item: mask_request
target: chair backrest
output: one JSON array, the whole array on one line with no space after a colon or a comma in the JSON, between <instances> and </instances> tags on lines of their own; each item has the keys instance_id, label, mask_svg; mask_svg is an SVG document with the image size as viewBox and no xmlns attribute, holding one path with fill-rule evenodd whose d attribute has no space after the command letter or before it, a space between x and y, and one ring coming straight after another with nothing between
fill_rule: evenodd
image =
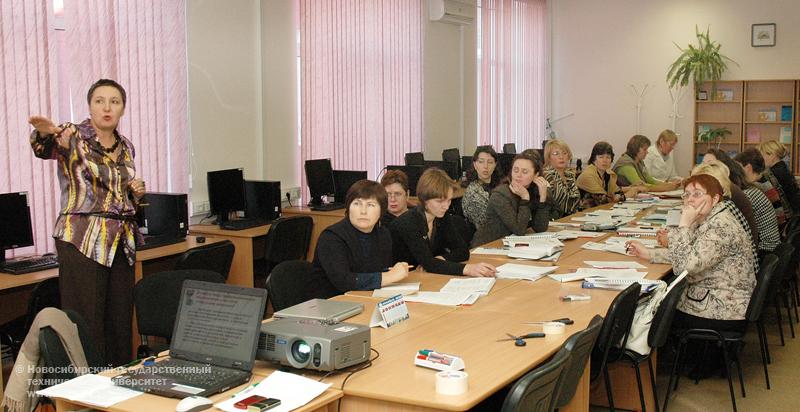
<instances>
[{"instance_id":1,"label":"chair backrest","mask_svg":"<svg viewBox=\"0 0 800 412\"><path fill-rule=\"evenodd\" d=\"M515 154L517 153L515 143L505 143L503 147L503 153L510 154Z\"/></svg>"},{"instance_id":2,"label":"chair backrest","mask_svg":"<svg viewBox=\"0 0 800 412\"><path fill-rule=\"evenodd\" d=\"M574 334L567 339L564 344L564 349L570 352L569 360L562 371L559 384L560 388L558 397L554 399L553 408L561 408L568 404L574 396L596 340L602 327L603 319L601 315L595 315L590 322L587 328Z\"/></svg>"},{"instance_id":3,"label":"chair backrest","mask_svg":"<svg viewBox=\"0 0 800 412\"><path fill-rule=\"evenodd\" d=\"M213 271L222 275L223 279L227 281L235 250L235 245L229 240L209 244L193 248L183 253L173 269L178 270L200 269Z\"/></svg>"},{"instance_id":4,"label":"chair backrest","mask_svg":"<svg viewBox=\"0 0 800 412\"><path fill-rule=\"evenodd\" d=\"M444 149L442 152L442 160L446 162L451 162L460 163L460 153L458 148L451 148L449 149Z\"/></svg>"},{"instance_id":5,"label":"chair backrest","mask_svg":"<svg viewBox=\"0 0 800 412\"><path fill-rule=\"evenodd\" d=\"M268 292L268 296L274 311L278 311L305 301L309 299L306 292L312 267L310 262L303 260L293 260L280 263L274 267L267 280L266 287Z\"/></svg>"},{"instance_id":6,"label":"chair backrest","mask_svg":"<svg viewBox=\"0 0 800 412\"><path fill-rule=\"evenodd\" d=\"M28 332L36 315L43 309L47 307L61 308L60 300L59 277L53 277L45 280L37 284L32 291L28 304L28 309L25 322L24 330Z\"/></svg>"},{"instance_id":7,"label":"chair backrest","mask_svg":"<svg viewBox=\"0 0 800 412\"><path fill-rule=\"evenodd\" d=\"M207 270L194 269L159 272L146 276L137 283L134 288L134 304L136 311L137 326L139 335L163 337L170 341L179 304L183 282L187 279L218 283L224 283L224 279L219 273Z\"/></svg>"},{"instance_id":8,"label":"chair backrest","mask_svg":"<svg viewBox=\"0 0 800 412\"><path fill-rule=\"evenodd\" d=\"M527 373L512 386L502 405L501 412L549 412L552 408L553 399L559 396L559 378L564 367L569 359L570 353L563 346L553 358L544 364Z\"/></svg>"},{"instance_id":9,"label":"chair backrest","mask_svg":"<svg viewBox=\"0 0 800 412\"><path fill-rule=\"evenodd\" d=\"M309 216L291 216L281 218L272 223L266 237L264 259L274 264L289 260L303 260L307 257L313 226L313 219Z\"/></svg>"},{"instance_id":10,"label":"chair backrest","mask_svg":"<svg viewBox=\"0 0 800 412\"><path fill-rule=\"evenodd\" d=\"M49 325L40 329L39 334L39 347L44 368L43 381L49 383L65 381L77 377L70 367L72 364L63 343L58 335ZM106 365L100 352L98 351L85 320L76 312L69 310L64 310L68 317L76 326L87 363L90 368L99 368L95 372Z\"/></svg>"},{"instance_id":11,"label":"chair backrest","mask_svg":"<svg viewBox=\"0 0 800 412\"><path fill-rule=\"evenodd\" d=\"M411 153L406 153L404 158L406 166L410 166L415 165L420 166L425 164L424 154L421 152L409 152Z\"/></svg>"},{"instance_id":12,"label":"chair backrest","mask_svg":"<svg viewBox=\"0 0 800 412\"><path fill-rule=\"evenodd\" d=\"M760 318L763 307L773 283L778 282L780 278L776 272L776 268L778 264L778 257L772 254L768 254L763 259L760 265L758 276L759 281L757 283L750 300L745 316L748 321L755 322Z\"/></svg>"},{"instance_id":13,"label":"chair backrest","mask_svg":"<svg viewBox=\"0 0 800 412\"><path fill-rule=\"evenodd\" d=\"M633 283L618 294L612 302L608 310L592 353L591 367L592 371L592 381L596 378L609 361L613 362L622 355L623 351L619 349L624 348L636 309L641 287L640 283Z\"/></svg>"},{"instance_id":14,"label":"chair backrest","mask_svg":"<svg viewBox=\"0 0 800 412\"><path fill-rule=\"evenodd\" d=\"M652 348L659 348L665 345L675 314L677 305L687 286L685 279L683 279L677 284L671 285L671 289L667 295L663 298L657 309L655 314L652 319L650 329L648 333L648 345Z\"/></svg>"}]
</instances>

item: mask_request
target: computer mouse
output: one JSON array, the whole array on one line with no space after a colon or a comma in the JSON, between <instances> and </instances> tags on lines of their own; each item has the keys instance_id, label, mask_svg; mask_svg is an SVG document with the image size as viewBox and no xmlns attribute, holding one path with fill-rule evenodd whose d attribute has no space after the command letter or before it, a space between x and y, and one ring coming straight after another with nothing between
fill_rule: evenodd
<instances>
[{"instance_id":1,"label":"computer mouse","mask_svg":"<svg viewBox=\"0 0 800 412\"><path fill-rule=\"evenodd\" d=\"M199 243L205 243L206 239L204 236L197 236L196 238L196 242Z\"/></svg>"},{"instance_id":2,"label":"computer mouse","mask_svg":"<svg viewBox=\"0 0 800 412\"><path fill-rule=\"evenodd\" d=\"M192 396L182 399L176 406L175 412L196 412L208 409L213 406L213 401L207 398L198 396Z\"/></svg>"}]
</instances>

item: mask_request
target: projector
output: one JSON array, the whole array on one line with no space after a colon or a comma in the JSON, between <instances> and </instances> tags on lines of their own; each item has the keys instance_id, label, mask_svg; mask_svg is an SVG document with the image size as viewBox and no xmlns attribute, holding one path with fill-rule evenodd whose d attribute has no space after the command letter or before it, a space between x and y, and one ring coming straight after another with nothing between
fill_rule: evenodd
<instances>
[{"instance_id":1,"label":"projector","mask_svg":"<svg viewBox=\"0 0 800 412\"><path fill-rule=\"evenodd\" d=\"M368 326L346 323L327 325L314 320L291 318L285 318L262 323L256 358L260 360L269 361L297 368L324 371L331 371L368 361L370 354L371 336Z\"/></svg>"}]
</instances>

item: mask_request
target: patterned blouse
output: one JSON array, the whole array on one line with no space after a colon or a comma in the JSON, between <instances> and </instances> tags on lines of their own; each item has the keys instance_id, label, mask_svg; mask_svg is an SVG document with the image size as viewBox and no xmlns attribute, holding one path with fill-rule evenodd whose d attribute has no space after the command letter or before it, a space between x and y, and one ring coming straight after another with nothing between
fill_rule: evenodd
<instances>
[{"instance_id":1,"label":"patterned blouse","mask_svg":"<svg viewBox=\"0 0 800 412\"><path fill-rule=\"evenodd\" d=\"M763 192L773 207L779 226L783 226L787 219L786 212L784 206L784 202L778 190L767 176L763 176L760 180L752 183Z\"/></svg>"},{"instance_id":2,"label":"patterned blouse","mask_svg":"<svg viewBox=\"0 0 800 412\"><path fill-rule=\"evenodd\" d=\"M488 207L489 201L490 190L487 190L487 185L483 184L480 180L476 179L469 184L466 188L462 200L462 207L466 218L479 229L486 221L486 212Z\"/></svg>"},{"instance_id":3,"label":"patterned blouse","mask_svg":"<svg viewBox=\"0 0 800 412\"><path fill-rule=\"evenodd\" d=\"M68 122L60 127L70 127L73 132L68 149L61 148L52 135L41 136L35 129L31 134L30 141L35 157L58 160L58 175L61 192L61 210L55 225L53 237L72 244L88 258L108 267L112 265L119 243L122 242L129 265L135 264L135 246L139 235L135 219L136 204L137 200L129 190L129 185L135 177L134 152L133 144L115 130L115 135L120 139L122 148L116 162L103 150L89 119L77 125Z\"/></svg>"},{"instance_id":4,"label":"patterned blouse","mask_svg":"<svg viewBox=\"0 0 800 412\"><path fill-rule=\"evenodd\" d=\"M758 227L758 234L759 238L757 242L759 252L771 252L777 247L781 240L776 213L770 202L764 193L756 187L751 186L744 189L744 192L750 200L753 208L756 224Z\"/></svg>"},{"instance_id":5,"label":"patterned blouse","mask_svg":"<svg viewBox=\"0 0 800 412\"><path fill-rule=\"evenodd\" d=\"M709 214L701 223L687 227L672 228L668 231L669 249L654 249L651 260L655 263L664 263L671 262L675 273L687 272L687 289L678 304L678 309L687 314L710 319L727 320L743 320L756 282L757 258L753 252L752 243L749 233L740 225L731 210L732 205L727 202L720 202L712 208Z\"/></svg>"},{"instance_id":6,"label":"patterned blouse","mask_svg":"<svg viewBox=\"0 0 800 412\"><path fill-rule=\"evenodd\" d=\"M550 166L545 166L543 170L543 175L551 186L549 193L552 197L551 203L554 207L550 216L555 219L570 215L580 210L581 196L578 188L576 184L576 174L574 170L569 168L565 169L563 179L556 169Z\"/></svg>"}]
</instances>

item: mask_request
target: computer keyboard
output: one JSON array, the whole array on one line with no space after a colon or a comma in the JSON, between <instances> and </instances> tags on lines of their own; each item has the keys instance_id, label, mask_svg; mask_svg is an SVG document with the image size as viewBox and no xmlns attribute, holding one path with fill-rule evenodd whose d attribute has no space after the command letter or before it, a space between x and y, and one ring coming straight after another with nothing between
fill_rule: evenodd
<instances>
[{"instance_id":1,"label":"computer keyboard","mask_svg":"<svg viewBox=\"0 0 800 412\"><path fill-rule=\"evenodd\" d=\"M241 230L271 224L273 221L261 219L241 219L237 220L230 220L223 222L219 223L219 228L227 230Z\"/></svg>"},{"instance_id":2,"label":"computer keyboard","mask_svg":"<svg viewBox=\"0 0 800 412\"><path fill-rule=\"evenodd\" d=\"M234 369L220 367L213 365L206 365L194 362L188 362L175 359L169 359L150 366L144 366L141 372L146 373L154 373L159 376L172 378L180 383L192 386L206 387L215 383L246 372ZM203 368L202 373L192 371Z\"/></svg>"},{"instance_id":3,"label":"computer keyboard","mask_svg":"<svg viewBox=\"0 0 800 412\"><path fill-rule=\"evenodd\" d=\"M335 210L342 209L346 208L344 203L325 203L327 204L311 205L311 210L316 211L330 211Z\"/></svg>"},{"instance_id":4,"label":"computer keyboard","mask_svg":"<svg viewBox=\"0 0 800 412\"><path fill-rule=\"evenodd\" d=\"M4 272L14 274L23 274L58 267L57 257L53 255L46 256L38 257L28 259L24 259L13 261L8 261L0 264L0 272Z\"/></svg>"}]
</instances>

